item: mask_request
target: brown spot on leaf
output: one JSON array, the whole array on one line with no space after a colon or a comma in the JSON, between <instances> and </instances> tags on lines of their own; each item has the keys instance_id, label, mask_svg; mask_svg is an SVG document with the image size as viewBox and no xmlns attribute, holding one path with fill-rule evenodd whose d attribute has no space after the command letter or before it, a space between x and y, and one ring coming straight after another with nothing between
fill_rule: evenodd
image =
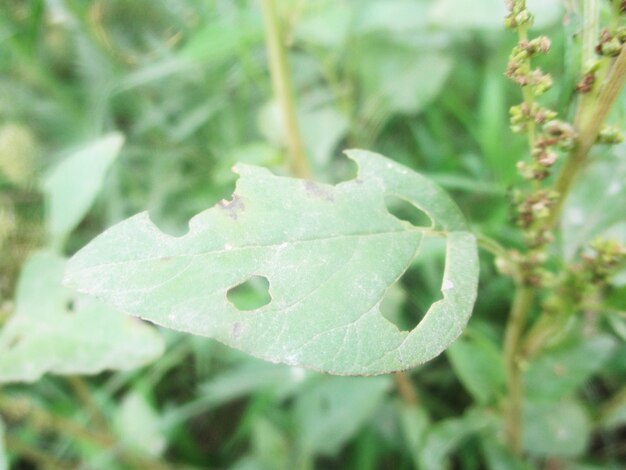
<instances>
[{"instance_id":1,"label":"brown spot on leaf","mask_svg":"<svg viewBox=\"0 0 626 470\"><path fill-rule=\"evenodd\" d=\"M315 182L306 180L304 183L304 188L307 194L323 199L330 202L334 202L334 196L331 191Z\"/></svg>"},{"instance_id":2,"label":"brown spot on leaf","mask_svg":"<svg viewBox=\"0 0 626 470\"><path fill-rule=\"evenodd\" d=\"M218 206L226 212L228 216L234 220L237 220L239 214L245 210L245 205L242 200L238 195L234 194L230 201L226 200L222 200L218 202Z\"/></svg>"}]
</instances>

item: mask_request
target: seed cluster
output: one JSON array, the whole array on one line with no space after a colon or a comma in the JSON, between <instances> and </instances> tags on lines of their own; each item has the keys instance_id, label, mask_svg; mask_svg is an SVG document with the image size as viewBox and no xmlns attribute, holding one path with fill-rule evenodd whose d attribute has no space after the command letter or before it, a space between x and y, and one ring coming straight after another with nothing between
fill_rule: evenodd
<instances>
[{"instance_id":1,"label":"seed cluster","mask_svg":"<svg viewBox=\"0 0 626 470\"><path fill-rule=\"evenodd\" d=\"M549 53L551 45L550 39L544 35L529 39L528 32L533 23L533 16L526 7L526 0L507 0L508 14L505 19L505 26L517 32L520 40L510 53L505 75L521 89L525 101L510 108L510 124L513 132L527 135L530 149L530 159L517 162L518 173L531 184L525 189L512 190L512 201L515 208L518 227L522 228L527 249L524 253L516 252L512 254L521 270L523 281L530 285L546 284L544 280L550 277L544 266L547 259L546 248L554 239L550 226L551 212L561 196L546 184L554 166L567 155L574 152L577 144L578 134L575 126L557 117L557 112L539 103L537 99L547 92L554 85L552 76L533 66L533 60L541 55ZM596 59L585 67L583 76L575 88L581 95L595 97L612 59L620 53L626 41L626 27L615 21L611 29L604 29L595 48ZM614 144L622 142L623 137L619 129L606 125L597 136L597 143ZM617 16L624 17L626 2L620 0ZM607 266L607 255L598 257L606 261L603 266ZM603 270L596 266L591 271L598 272Z\"/></svg>"}]
</instances>

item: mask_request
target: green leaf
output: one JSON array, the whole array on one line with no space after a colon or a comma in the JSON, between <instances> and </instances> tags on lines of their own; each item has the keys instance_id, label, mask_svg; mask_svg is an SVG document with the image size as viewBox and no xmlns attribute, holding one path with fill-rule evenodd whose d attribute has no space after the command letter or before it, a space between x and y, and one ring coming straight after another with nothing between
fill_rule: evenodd
<instances>
[{"instance_id":1,"label":"green leaf","mask_svg":"<svg viewBox=\"0 0 626 470\"><path fill-rule=\"evenodd\" d=\"M298 439L301 456L318 455L334 456L341 448L357 431L372 414L381 402L392 385L392 381L387 377L366 378L360 377L322 377L322 380L299 395L295 405L295 415L298 428Z\"/></svg>"},{"instance_id":2,"label":"green leaf","mask_svg":"<svg viewBox=\"0 0 626 470\"><path fill-rule=\"evenodd\" d=\"M358 11L355 23L355 29L358 33L363 34L377 32L382 32L392 35L398 35L404 33L408 35L414 35L422 33L428 28L428 16L429 2L416 2L413 0L386 0L383 2L378 1L372 2L365 2L356 9Z\"/></svg>"},{"instance_id":3,"label":"green leaf","mask_svg":"<svg viewBox=\"0 0 626 470\"><path fill-rule=\"evenodd\" d=\"M43 374L49 372L59 374L95 374L107 369L129 370L145 364L159 356L163 349L162 339L155 329L114 311L91 297L77 295L61 285L61 280L66 263L65 259L47 252L38 252L24 266L17 288L15 313L0 333L0 382L15 381L35 381Z\"/></svg>"},{"instance_id":4,"label":"green leaf","mask_svg":"<svg viewBox=\"0 0 626 470\"><path fill-rule=\"evenodd\" d=\"M0 420L0 470L7 470L9 469L8 464L4 442L4 425L1 419Z\"/></svg>"},{"instance_id":5,"label":"green leaf","mask_svg":"<svg viewBox=\"0 0 626 470\"><path fill-rule=\"evenodd\" d=\"M137 450L147 455L158 456L162 454L166 446L166 438L159 430L160 422L159 415L144 395L136 391L130 391L123 399L120 406L116 409L115 426L118 435L126 447Z\"/></svg>"},{"instance_id":6,"label":"green leaf","mask_svg":"<svg viewBox=\"0 0 626 470\"><path fill-rule=\"evenodd\" d=\"M506 381L503 360L496 346L478 331L473 329L468 329L464 335L449 348L446 352L458 377L477 402L483 404L491 402L504 392Z\"/></svg>"},{"instance_id":7,"label":"green leaf","mask_svg":"<svg viewBox=\"0 0 626 470\"><path fill-rule=\"evenodd\" d=\"M344 375L377 374L410 368L437 356L459 336L471 313L476 294L478 275L476 243L457 207L442 189L422 176L390 160L370 152L352 150L348 154L359 166L358 178L334 186L272 175L265 169L244 165L236 167L240 177L232 200L223 202L191 219L189 233L178 238L161 233L143 212L109 229L73 257L68 266L65 280L79 290L99 297L120 310L175 330L211 337L263 359ZM441 287L443 298L432 305L419 325L411 331L402 331L380 314L379 307L387 289L401 277L418 252L423 237L447 237L447 257ZM256 276L268 278L271 302L255 310L239 311L227 298L229 291ZM416 227L391 215L385 207L385 195L403 198L428 214L433 222L432 227Z\"/></svg>"},{"instance_id":8,"label":"green leaf","mask_svg":"<svg viewBox=\"0 0 626 470\"><path fill-rule=\"evenodd\" d=\"M46 178L43 184L47 210L47 221L51 237L55 242L63 240L80 222L86 214L100 190L107 171L118 155L124 141L123 135L117 133L111 133L92 143L71 155L61 162Z\"/></svg>"},{"instance_id":9,"label":"green leaf","mask_svg":"<svg viewBox=\"0 0 626 470\"><path fill-rule=\"evenodd\" d=\"M432 425L427 411L423 406L417 405L408 405L402 404L400 408L400 423L402 432L405 442L405 446L410 452L415 466L419 468L420 462L420 452L423 447L423 443L428 431Z\"/></svg>"},{"instance_id":10,"label":"green leaf","mask_svg":"<svg viewBox=\"0 0 626 470\"><path fill-rule=\"evenodd\" d=\"M436 469L447 468L447 460L450 453L466 439L472 435L491 425L492 419L481 410L477 409L471 409L462 416L458 418L451 418L435 423L427 434L418 452L419 468L430 469Z\"/></svg>"},{"instance_id":11,"label":"green leaf","mask_svg":"<svg viewBox=\"0 0 626 470\"><path fill-rule=\"evenodd\" d=\"M259 461L259 466L264 469L270 469L275 470L294 468L290 463L290 448L288 440L284 433L267 419L262 417L255 419L252 428L252 443L255 460Z\"/></svg>"},{"instance_id":12,"label":"green leaf","mask_svg":"<svg viewBox=\"0 0 626 470\"><path fill-rule=\"evenodd\" d=\"M308 2L299 8L302 8L301 17L296 25L295 34L296 39L306 44L332 48L333 53L340 49L347 41L349 35L351 22L354 14L354 9L345 4L332 0L318 1L316 2Z\"/></svg>"},{"instance_id":13,"label":"green leaf","mask_svg":"<svg viewBox=\"0 0 626 470\"><path fill-rule=\"evenodd\" d=\"M355 54L356 68L367 102L363 105L365 112L382 121L387 118L389 113L399 113L410 114L419 112L433 100L443 90L445 82L452 69L453 61L444 51L431 51L428 47L385 40L365 38L359 43L359 49Z\"/></svg>"},{"instance_id":14,"label":"green leaf","mask_svg":"<svg viewBox=\"0 0 626 470\"><path fill-rule=\"evenodd\" d=\"M579 387L604 365L616 350L617 343L613 337L606 335L601 335L588 338L579 339L572 343L568 343L545 351L530 363L524 375L525 388L529 397L536 401L555 401L560 399L574 391Z\"/></svg>"},{"instance_id":15,"label":"green leaf","mask_svg":"<svg viewBox=\"0 0 626 470\"><path fill-rule=\"evenodd\" d=\"M487 435L482 437L480 441L485 459L489 470L530 470L533 468L530 464L523 461L511 454L509 450L501 444L498 441L494 435Z\"/></svg>"},{"instance_id":16,"label":"green leaf","mask_svg":"<svg viewBox=\"0 0 626 470\"><path fill-rule=\"evenodd\" d=\"M523 423L523 447L530 454L537 456L553 456L572 457L585 453L591 430L589 419L585 410L579 402L574 400L563 400L555 403L545 402L528 402L524 404Z\"/></svg>"},{"instance_id":17,"label":"green leaf","mask_svg":"<svg viewBox=\"0 0 626 470\"><path fill-rule=\"evenodd\" d=\"M602 158L593 159L581 174L578 182L573 188L566 201L561 226L563 252L567 259L572 259L578 251L595 238L599 236L616 239L626 244L626 225L624 221L624 208L626 201L626 144L622 144L613 148Z\"/></svg>"}]
</instances>

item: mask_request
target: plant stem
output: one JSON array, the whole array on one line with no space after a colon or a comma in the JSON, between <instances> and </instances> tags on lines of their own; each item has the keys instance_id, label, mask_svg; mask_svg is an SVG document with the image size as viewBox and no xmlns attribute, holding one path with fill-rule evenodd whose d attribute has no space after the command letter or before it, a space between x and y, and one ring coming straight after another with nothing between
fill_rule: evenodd
<instances>
[{"instance_id":1,"label":"plant stem","mask_svg":"<svg viewBox=\"0 0 626 470\"><path fill-rule=\"evenodd\" d=\"M408 375L403 371L399 371L394 374L394 379L399 393L403 400L407 405L414 406L418 403L418 397L417 392L415 388Z\"/></svg>"},{"instance_id":2,"label":"plant stem","mask_svg":"<svg viewBox=\"0 0 626 470\"><path fill-rule=\"evenodd\" d=\"M92 397L89 388L82 377L76 375L74 376L69 376L68 381L74 393L85 408L89 416L94 422L96 429L106 429L106 419L97 406Z\"/></svg>"},{"instance_id":3,"label":"plant stem","mask_svg":"<svg viewBox=\"0 0 626 470\"><path fill-rule=\"evenodd\" d=\"M581 60L581 65L584 70L594 60L595 54L595 45L598 37L599 4L598 0L583 0L583 20L582 37Z\"/></svg>"},{"instance_id":4,"label":"plant stem","mask_svg":"<svg viewBox=\"0 0 626 470\"><path fill-rule=\"evenodd\" d=\"M598 32L599 10L598 0L582 0L583 8L582 16L583 16L581 55L581 69L584 74L595 58L595 46L599 36ZM591 92L581 94L578 99L575 121L577 128L584 110L588 109L594 98L593 87ZM601 72L597 71L595 77Z\"/></svg>"},{"instance_id":5,"label":"plant stem","mask_svg":"<svg viewBox=\"0 0 626 470\"><path fill-rule=\"evenodd\" d=\"M516 284L520 284L522 281L522 276L516 262L512 260L510 255L506 248L505 248L497 241L480 233L476 233L478 245L485 250L493 255L493 256L502 260L506 263L506 267L508 274L512 277Z\"/></svg>"},{"instance_id":6,"label":"plant stem","mask_svg":"<svg viewBox=\"0 0 626 470\"><path fill-rule=\"evenodd\" d=\"M293 94L284 45L279 21L276 11L274 0L261 0L263 14L265 26L266 44L271 78L275 96L278 100L287 134L287 144L289 156L290 169L295 176L303 178L309 178L311 174L302 138L298 125Z\"/></svg>"},{"instance_id":7,"label":"plant stem","mask_svg":"<svg viewBox=\"0 0 626 470\"><path fill-rule=\"evenodd\" d=\"M515 294L508 323L506 329L504 343L505 364L509 396L508 402L504 415L505 436L508 447L516 456L521 454L522 409L523 397L523 380L518 358L518 353L520 349L520 340L534 296L534 291L532 287L522 285L517 288Z\"/></svg>"},{"instance_id":8,"label":"plant stem","mask_svg":"<svg viewBox=\"0 0 626 470\"><path fill-rule=\"evenodd\" d=\"M547 226L552 229L558 221L564 202L575 178L587 160L589 152L595 141L614 103L626 82L626 47L622 47L621 51L612 65L597 97L590 110L581 116L579 125L576 145L568 157L557 178L554 188L559 194L558 198L548 220Z\"/></svg>"}]
</instances>

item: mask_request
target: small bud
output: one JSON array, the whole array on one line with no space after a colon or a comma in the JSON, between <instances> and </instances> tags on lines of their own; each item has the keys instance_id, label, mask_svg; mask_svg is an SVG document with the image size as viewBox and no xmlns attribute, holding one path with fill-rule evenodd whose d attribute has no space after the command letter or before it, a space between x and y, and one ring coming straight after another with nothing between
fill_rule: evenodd
<instances>
[{"instance_id":1,"label":"small bud","mask_svg":"<svg viewBox=\"0 0 626 470\"><path fill-rule=\"evenodd\" d=\"M555 143L560 149L569 150L574 146L577 137L577 133L572 125L566 122L558 120L551 120L544 125L543 129L546 134L556 139Z\"/></svg>"},{"instance_id":2,"label":"small bud","mask_svg":"<svg viewBox=\"0 0 626 470\"><path fill-rule=\"evenodd\" d=\"M552 77L548 74L544 74L540 69L535 69L529 74L527 79L527 83L533 87L533 91L535 95L540 95L544 93L552 87L553 83Z\"/></svg>"},{"instance_id":3,"label":"small bud","mask_svg":"<svg viewBox=\"0 0 626 470\"><path fill-rule=\"evenodd\" d=\"M622 143L624 140L624 136L621 131L621 130L616 127L612 126L604 126L599 133L596 142L601 144L605 144L612 145Z\"/></svg>"},{"instance_id":4,"label":"small bud","mask_svg":"<svg viewBox=\"0 0 626 470\"><path fill-rule=\"evenodd\" d=\"M534 179L534 173L532 169L524 161L519 161L515 164L519 174L525 179L530 180Z\"/></svg>"},{"instance_id":5,"label":"small bud","mask_svg":"<svg viewBox=\"0 0 626 470\"><path fill-rule=\"evenodd\" d=\"M547 151L543 151L538 157L537 159L538 163L539 163L544 166L549 167L553 166L556 161L557 161L557 155L555 152Z\"/></svg>"},{"instance_id":6,"label":"small bud","mask_svg":"<svg viewBox=\"0 0 626 470\"><path fill-rule=\"evenodd\" d=\"M500 257L496 257L494 261L494 264L498 273L499 273L506 276L510 276L511 272L510 267L506 260Z\"/></svg>"},{"instance_id":7,"label":"small bud","mask_svg":"<svg viewBox=\"0 0 626 470\"><path fill-rule=\"evenodd\" d=\"M609 41L602 44L600 50L602 55L608 57L615 57L621 53L622 44L616 36Z\"/></svg>"},{"instance_id":8,"label":"small bud","mask_svg":"<svg viewBox=\"0 0 626 470\"><path fill-rule=\"evenodd\" d=\"M582 94L590 93L592 89L595 82L595 73L586 73L581 80L576 86L576 91Z\"/></svg>"},{"instance_id":9,"label":"small bud","mask_svg":"<svg viewBox=\"0 0 626 470\"><path fill-rule=\"evenodd\" d=\"M527 43L526 50L531 54L540 53L544 54L548 53L551 47L551 42L549 38L545 36L540 36Z\"/></svg>"}]
</instances>

